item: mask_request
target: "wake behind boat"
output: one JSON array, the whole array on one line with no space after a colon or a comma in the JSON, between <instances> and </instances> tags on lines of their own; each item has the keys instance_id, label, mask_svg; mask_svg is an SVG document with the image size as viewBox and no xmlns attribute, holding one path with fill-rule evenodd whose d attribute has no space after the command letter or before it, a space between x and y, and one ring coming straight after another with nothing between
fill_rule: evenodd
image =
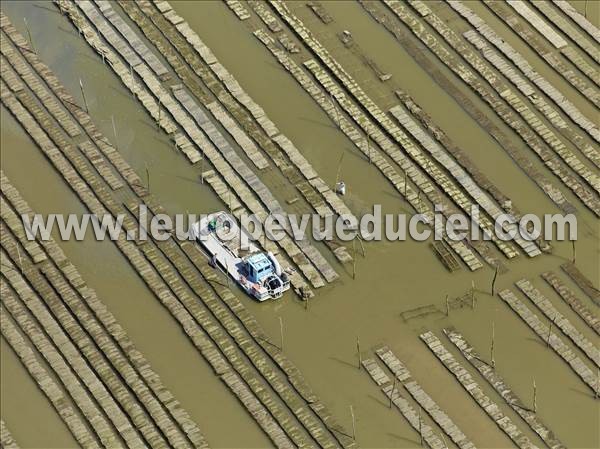
<instances>
[{"instance_id":1,"label":"wake behind boat","mask_svg":"<svg viewBox=\"0 0 600 449\"><path fill-rule=\"evenodd\" d=\"M214 265L218 264L230 276L250 295L262 302L270 298L276 299L281 297L283 293L290 288L290 281L273 253L269 252L262 252L250 239L245 230L239 227L234 217L223 211L219 211L204 217L192 226L192 232L195 238L208 254ZM245 237L247 244L242 248L242 237Z\"/></svg>"}]
</instances>

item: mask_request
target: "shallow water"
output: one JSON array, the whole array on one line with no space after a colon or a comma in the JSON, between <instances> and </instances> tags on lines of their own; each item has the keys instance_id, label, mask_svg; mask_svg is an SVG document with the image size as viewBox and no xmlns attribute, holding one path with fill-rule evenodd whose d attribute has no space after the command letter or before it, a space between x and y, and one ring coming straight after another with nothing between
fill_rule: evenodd
<instances>
[{"instance_id":1,"label":"shallow water","mask_svg":"<svg viewBox=\"0 0 600 449\"><path fill-rule=\"evenodd\" d=\"M275 342L279 340L279 316L284 317L285 351L347 429L351 429L350 404L355 409L357 439L362 447L417 447L418 436L396 410L389 410L386 399L366 374L357 368L356 340L359 336L363 357L373 357L372 347L387 343L424 388L479 447L507 447L512 444L417 338L419 333L454 325L483 355L488 354L492 321L495 325L495 357L497 369L526 402L532 396L532 379L537 383L539 415L569 447L598 447L598 404L568 366L543 344L500 299L489 294L493 271L447 273L427 244L379 242L366 244L366 258L358 257L356 278L336 264L341 280L319 291L307 310L289 294L281 301L262 304L244 301ZM172 2L175 7L246 90L302 152L326 182L333 185L341 153L346 152L341 173L349 188L348 203L356 214L368 210L371 204L381 203L385 212L399 213L407 209L395 191L343 135L222 2ZM263 447L270 443L217 378L111 243L67 242L60 245L121 323L174 394L197 422L213 447ZM91 114L108 138L114 140L110 116L116 117L118 148L143 178L146 165L151 173L151 189L170 212L207 212L223 207L183 156L177 153L125 89L49 3L37 2L34 6L5 1L2 8L20 31L25 32L21 17L26 16L38 51L76 98L82 77ZM535 213L558 212L546 196L534 185L491 138L408 56L394 38L368 16L356 2L328 2L324 5L336 21L327 28L300 2L293 9L371 96L384 95L384 103L395 104L388 87L383 85L343 47L332 31L351 30L357 43L386 71L393 74L393 82L411 95L494 182L523 211ZM37 213L81 211L83 207L8 114L2 109L2 169ZM3 358L3 417L22 447L38 447L42 435L26 432L27 407L16 409L13 389L22 389L21 401L36 405L41 417L53 414L43 399L12 354ZM572 256L570 243L556 244L553 255L529 260L523 255L508 264L509 272L498 277L497 290L511 286L515 280L528 276L588 338L595 338L544 284L538 274L549 269L560 271L559 265ZM577 244L577 266L592 280L599 274L598 221L568 192L569 199L578 206L580 240ZM447 318L443 314L405 322L399 313L422 305L433 304L444 310L444 295L459 296L469 289L473 280L478 290L476 308L453 310ZM511 42L583 110L590 111L589 105L513 36ZM67 429L55 423L47 436L51 447L72 445ZM539 446L543 443L504 404L502 408ZM481 386L500 404L501 399L478 377ZM513 140L534 160L532 153L512 134Z\"/></svg>"}]
</instances>

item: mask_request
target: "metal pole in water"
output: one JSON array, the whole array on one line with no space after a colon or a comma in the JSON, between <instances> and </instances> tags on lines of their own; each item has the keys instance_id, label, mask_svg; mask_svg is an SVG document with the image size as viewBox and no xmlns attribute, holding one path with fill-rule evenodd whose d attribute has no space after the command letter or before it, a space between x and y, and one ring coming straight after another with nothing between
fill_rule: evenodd
<instances>
[{"instance_id":1,"label":"metal pole in water","mask_svg":"<svg viewBox=\"0 0 600 449\"><path fill-rule=\"evenodd\" d=\"M85 94L84 89L84 87L81 78L79 80L80 88L82 95L86 112L87 113L89 114L89 110Z\"/></svg>"}]
</instances>

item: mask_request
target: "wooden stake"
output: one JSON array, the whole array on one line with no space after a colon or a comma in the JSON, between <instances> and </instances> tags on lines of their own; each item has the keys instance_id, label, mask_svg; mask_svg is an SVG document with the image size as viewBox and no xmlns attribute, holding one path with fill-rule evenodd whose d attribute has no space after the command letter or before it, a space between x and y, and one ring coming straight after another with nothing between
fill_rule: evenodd
<instances>
[{"instance_id":1,"label":"wooden stake","mask_svg":"<svg viewBox=\"0 0 600 449\"><path fill-rule=\"evenodd\" d=\"M359 243L361 247L361 251L363 258L366 257L366 252L363 243L362 238L361 238L359 233L357 233L357 236Z\"/></svg>"},{"instance_id":2,"label":"wooden stake","mask_svg":"<svg viewBox=\"0 0 600 449\"><path fill-rule=\"evenodd\" d=\"M308 296L306 296L305 301L305 310L308 310L309 304L308 305L309 300Z\"/></svg>"},{"instance_id":3,"label":"wooden stake","mask_svg":"<svg viewBox=\"0 0 600 449\"><path fill-rule=\"evenodd\" d=\"M114 119L114 115L111 115L111 119L113 130L114 135L115 139L115 148L118 148L118 139L115 122Z\"/></svg>"},{"instance_id":4,"label":"wooden stake","mask_svg":"<svg viewBox=\"0 0 600 449\"><path fill-rule=\"evenodd\" d=\"M336 114L336 119L338 127L341 128L339 111L338 111L333 95L330 95L330 98L331 102Z\"/></svg>"},{"instance_id":5,"label":"wooden stake","mask_svg":"<svg viewBox=\"0 0 600 449\"><path fill-rule=\"evenodd\" d=\"M132 93L135 98L135 89L136 85L134 76L133 72L133 68L130 64L130 73L132 85Z\"/></svg>"},{"instance_id":6,"label":"wooden stake","mask_svg":"<svg viewBox=\"0 0 600 449\"><path fill-rule=\"evenodd\" d=\"M575 266L576 260L576 253L575 240L572 240L572 262Z\"/></svg>"},{"instance_id":7,"label":"wooden stake","mask_svg":"<svg viewBox=\"0 0 600 449\"><path fill-rule=\"evenodd\" d=\"M354 281L356 277L356 238L354 238L353 241L353 274L352 276Z\"/></svg>"},{"instance_id":8,"label":"wooden stake","mask_svg":"<svg viewBox=\"0 0 600 449\"><path fill-rule=\"evenodd\" d=\"M229 272L228 263L228 259L226 259L226 273L227 287L230 288Z\"/></svg>"},{"instance_id":9,"label":"wooden stake","mask_svg":"<svg viewBox=\"0 0 600 449\"><path fill-rule=\"evenodd\" d=\"M84 90L83 84L81 78L79 80L80 88L82 95L86 112L87 113L89 114L89 111L87 102Z\"/></svg>"},{"instance_id":10,"label":"wooden stake","mask_svg":"<svg viewBox=\"0 0 600 449\"><path fill-rule=\"evenodd\" d=\"M201 170L201 184L204 184L204 154L202 154L201 161L200 172Z\"/></svg>"},{"instance_id":11,"label":"wooden stake","mask_svg":"<svg viewBox=\"0 0 600 449\"><path fill-rule=\"evenodd\" d=\"M445 449L448 449L447 441L446 441L443 433L444 432L440 433L440 435L443 441Z\"/></svg>"},{"instance_id":12,"label":"wooden stake","mask_svg":"<svg viewBox=\"0 0 600 449\"><path fill-rule=\"evenodd\" d=\"M158 110L157 127L160 131L161 116L161 113L160 100L158 100L157 104Z\"/></svg>"},{"instance_id":13,"label":"wooden stake","mask_svg":"<svg viewBox=\"0 0 600 449\"><path fill-rule=\"evenodd\" d=\"M148 192L150 192L150 176L149 169L147 163L145 163L146 181L147 187Z\"/></svg>"},{"instance_id":14,"label":"wooden stake","mask_svg":"<svg viewBox=\"0 0 600 449\"><path fill-rule=\"evenodd\" d=\"M360 341L358 335L356 339L356 343L358 358L358 367L359 371L361 369L362 361L360 346Z\"/></svg>"},{"instance_id":15,"label":"wooden stake","mask_svg":"<svg viewBox=\"0 0 600 449\"><path fill-rule=\"evenodd\" d=\"M352 420L353 436L353 440L356 441L356 430L355 417L353 407L354 406L350 405L350 409Z\"/></svg>"},{"instance_id":16,"label":"wooden stake","mask_svg":"<svg viewBox=\"0 0 600 449\"><path fill-rule=\"evenodd\" d=\"M449 304L449 296L447 293L445 297L446 309L446 315L449 316L450 309Z\"/></svg>"},{"instance_id":17,"label":"wooden stake","mask_svg":"<svg viewBox=\"0 0 600 449\"><path fill-rule=\"evenodd\" d=\"M495 285L499 269L497 264L495 267L495 269L494 276L492 282L491 289L491 293L493 297L495 294Z\"/></svg>"},{"instance_id":18,"label":"wooden stake","mask_svg":"<svg viewBox=\"0 0 600 449\"><path fill-rule=\"evenodd\" d=\"M537 411L537 391L535 379L533 379L533 410L535 414Z\"/></svg>"},{"instance_id":19,"label":"wooden stake","mask_svg":"<svg viewBox=\"0 0 600 449\"><path fill-rule=\"evenodd\" d=\"M337 188L337 184L338 184L341 172L341 168L342 164L345 154L342 148L342 153L339 161L337 170L335 184L334 188Z\"/></svg>"},{"instance_id":20,"label":"wooden stake","mask_svg":"<svg viewBox=\"0 0 600 449\"><path fill-rule=\"evenodd\" d=\"M389 407L391 410L392 406L392 400L394 392L396 388L397 378L398 377L394 376L394 380L393 385L390 396Z\"/></svg>"},{"instance_id":21,"label":"wooden stake","mask_svg":"<svg viewBox=\"0 0 600 449\"><path fill-rule=\"evenodd\" d=\"M552 330L552 326L554 322L553 320L552 320L549 325L548 332L547 340L546 342L548 348L550 345L550 339Z\"/></svg>"},{"instance_id":22,"label":"wooden stake","mask_svg":"<svg viewBox=\"0 0 600 449\"><path fill-rule=\"evenodd\" d=\"M23 18L24 22L27 32L30 44L32 49L35 54L37 54L37 53L32 37L26 18Z\"/></svg>"},{"instance_id":23,"label":"wooden stake","mask_svg":"<svg viewBox=\"0 0 600 449\"><path fill-rule=\"evenodd\" d=\"M280 350L283 351L284 343L284 337L283 320L281 316L279 317L280 331L280 340L281 344L280 346Z\"/></svg>"},{"instance_id":24,"label":"wooden stake","mask_svg":"<svg viewBox=\"0 0 600 449\"><path fill-rule=\"evenodd\" d=\"M371 150L370 141L370 137L367 131L366 136L366 142L367 146L368 158L370 164L372 163Z\"/></svg>"},{"instance_id":25,"label":"wooden stake","mask_svg":"<svg viewBox=\"0 0 600 449\"><path fill-rule=\"evenodd\" d=\"M473 280L471 283L471 298L472 308L474 311L475 307L475 284Z\"/></svg>"},{"instance_id":26,"label":"wooden stake","mask_svg":"<svg viewBox=\"0 0 600 449\"><path fill-rule=\"evenodd\" d=\"M405 200L407 197L407 175L405 171L404 176L404 194Z\"/></svg>"},{"instance_id":27,"label":"wooden stake","mask_svg":"<svg viewBox=\"0 0 600 449\"><path fill-rule=\"evenodd\" d=\"M423 446L424 438L423 439L422 428L422 410L421 406L419 406L419 410L418 419L420 440L420 445Z\"/></svg>"},{"instance_id":28,"label":"wooden stake","mask_svg":"<svg viewBox=\"0 0 600 449\"><path fill-rule=\"evenodd\" d=\"M19 263L19 267L22 274L23 272L23 268L21 254L19 246L17 245L16 247L18 256Z\"/></svg>"},{"instance_id":29,"label":"wooden stake","mask_svg":"<svg viewBox=\"0 0 600 449\"><path fill-rule=\"evenodd\" d=\"M493 367L495 370L495 359L494 355L495 343L495 323L496 322L492 321L492 331L491 342L490 353L492 369Z\"/></svg>"}]
</instances>

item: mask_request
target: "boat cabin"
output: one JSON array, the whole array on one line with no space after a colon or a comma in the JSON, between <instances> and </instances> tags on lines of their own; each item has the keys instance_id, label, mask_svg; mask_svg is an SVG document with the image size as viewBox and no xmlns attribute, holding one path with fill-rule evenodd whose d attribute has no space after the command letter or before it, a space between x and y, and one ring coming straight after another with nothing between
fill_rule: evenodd
<instances>
[{"instance_id":1,"label":"boat cabin","mask_svg":"<svg viewBox=\"0 0 600 449\"><path fill-rule=\"evenodd\" d=\"M270 260L265 254L261 253L257 253L247 257L245 260L245 262L247 273L247 278L250 282L259 284L267 277L273 274L273 266Z\"/></svg>"}]
</instances>

